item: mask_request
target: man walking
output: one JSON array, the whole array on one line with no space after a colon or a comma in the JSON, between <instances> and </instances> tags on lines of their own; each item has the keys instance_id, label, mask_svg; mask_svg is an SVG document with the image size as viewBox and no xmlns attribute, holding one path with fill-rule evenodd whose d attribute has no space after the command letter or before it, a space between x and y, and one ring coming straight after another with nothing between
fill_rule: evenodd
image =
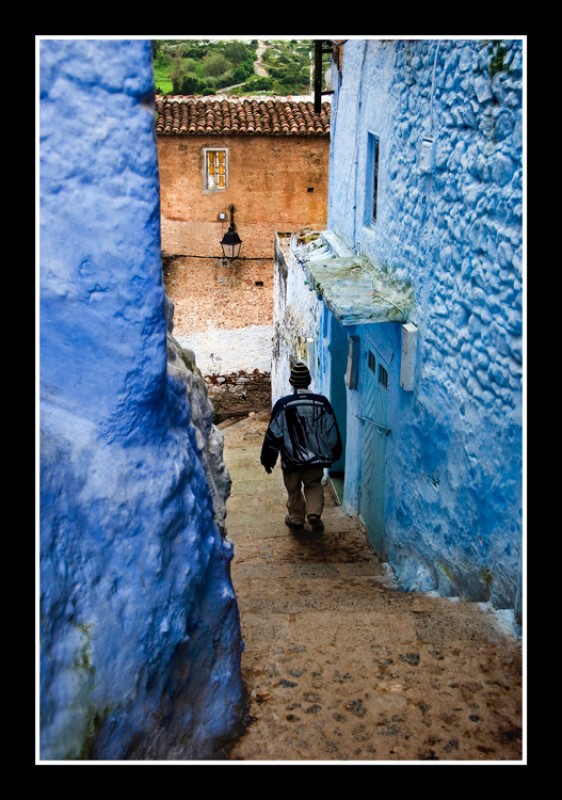
<instances>
[{"instance_id":1,"label":"man walking","mask_svg":"<svg viewBox=\"0 0 562 800\"><path fill-rule=\"evenodd\" d=\"M322 479L324 469L339 459L342 451L342 443L334 411L327 397L309 391L311 376L305 364L299 362L291 368L289 381L294 392L279 399L273 408L268 428L265 435L260 460L267 472L271 473L280 452L285 486L288 494L286 524L292 530L303 530L306 517L313 531L320 532L325 529L321 518L324 502Z\"/></svg>"}]
</instances>

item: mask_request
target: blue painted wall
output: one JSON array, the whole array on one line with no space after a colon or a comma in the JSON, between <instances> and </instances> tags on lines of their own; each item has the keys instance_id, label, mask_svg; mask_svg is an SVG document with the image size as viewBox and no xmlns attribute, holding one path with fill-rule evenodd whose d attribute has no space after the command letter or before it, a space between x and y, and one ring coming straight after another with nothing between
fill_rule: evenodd
<instances>
[{"instance_id":1,"label":"blue painted wall","mask_svg":"<svg viewBox=\"0 0 562 800\"><path fill-rule=\"evenodd\" d=\"M232 547L217 528L209 485L202 462L201 425L194 416L203 398L188 395L177 370L167 371L165 300L160 264L159 195L149 41L47 41L40 45L40 155L41 571L41 755L42 759L202 758L212 756L238 728L243 710L238 610L229 575Z\"/></svg>"},{"instance_id":2,"label":"blue painted wall","mask_svg":"<svg viewBox=\"0 0 562 800\"><path fill-rule=\"evenodd\" d=\"M370 326L379 346L392 357L387 458L386 538L388 558L404 588L431 590L489 601L497 607L517 608L520 601L522 517L522 131L522 41L363 41L346 42L341 74L335 70L330 167L329 226L347 245L413 283L417 303L409 319L419 327L416 387L411 394L399 389L400 327L396 322ZM357 392L348 392L346 503L351 510L357 506L361 478L359 464L360 430L353 414L362 402ZM364 224L369 202L368 133L380 137L378 216L375 225ZM420 150L424 136L433 138L433 164L429 175L420 169Z\"/></svg>"}]
</instances>

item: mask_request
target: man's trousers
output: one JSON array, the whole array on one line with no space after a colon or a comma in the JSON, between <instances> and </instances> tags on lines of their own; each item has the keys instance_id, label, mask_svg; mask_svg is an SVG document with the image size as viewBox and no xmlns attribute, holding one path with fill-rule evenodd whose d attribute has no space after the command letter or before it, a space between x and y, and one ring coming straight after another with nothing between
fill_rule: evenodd
<instances>
[{"instance_id":1,"label":"man's trousers","mask_svg":"<svg viewBox=\"0 0 562 800\"><path fill-rule=\"evenodd\" d=\"M322 467L306 467L299 470L288 470L283 472L285 486L288 494L287 508L289 512L290 521L295 524L300 525L305 522L305 517L312 515L320 517L322 513L324 504L324 494L322 482L324 471Z\"/></svg>"}]
</instances>

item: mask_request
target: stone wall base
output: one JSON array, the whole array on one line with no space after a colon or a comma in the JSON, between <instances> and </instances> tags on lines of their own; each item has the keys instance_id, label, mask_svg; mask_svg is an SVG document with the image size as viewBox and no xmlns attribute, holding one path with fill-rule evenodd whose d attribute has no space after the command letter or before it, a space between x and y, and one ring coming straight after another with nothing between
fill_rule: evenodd
<instances>
[{"instance_id":1,"label":"stone wall base","mask_svg":"<svg viewBox=\"0 0 562 800\"><path fill-rule=\"evenodd\" d=\"M209 375L205 376L208 388L209 397L215 410L215 423L220 423L229 418L244 417L252 412L256 413L260 411L271 411L271 378L270 373L260 371L256 368L253 372L238 371L223 375Z\"/></svg>"}]
</instances>

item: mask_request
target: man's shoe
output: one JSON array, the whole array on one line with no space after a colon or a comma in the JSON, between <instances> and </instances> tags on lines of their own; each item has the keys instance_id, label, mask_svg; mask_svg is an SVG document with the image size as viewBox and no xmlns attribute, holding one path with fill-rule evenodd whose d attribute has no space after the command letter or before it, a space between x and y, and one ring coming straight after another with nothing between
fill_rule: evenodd
<instances>
[{"instance_id":1,"label":"man's shoe","mask_svg":"<svg viewBox=\"0 0 562 800\"><path fill-rule=\"evenodd\" d=\"M288 515L285 518L285 523L290 529L295 530L302 530L304 527L304 522L302 523L293 523Z\"/></svg>"},{"instance_id":2,"label":"man's shoe","mask_svg":"<svg viewBox=\"0 0 562 800\"><path fill-rule=\"evenodd\" d=\"M313 531L320 532L324 531L324 526L319 516L313 515L308 515L308 519L310 526Z\"/></svg>"}]
</instances>

